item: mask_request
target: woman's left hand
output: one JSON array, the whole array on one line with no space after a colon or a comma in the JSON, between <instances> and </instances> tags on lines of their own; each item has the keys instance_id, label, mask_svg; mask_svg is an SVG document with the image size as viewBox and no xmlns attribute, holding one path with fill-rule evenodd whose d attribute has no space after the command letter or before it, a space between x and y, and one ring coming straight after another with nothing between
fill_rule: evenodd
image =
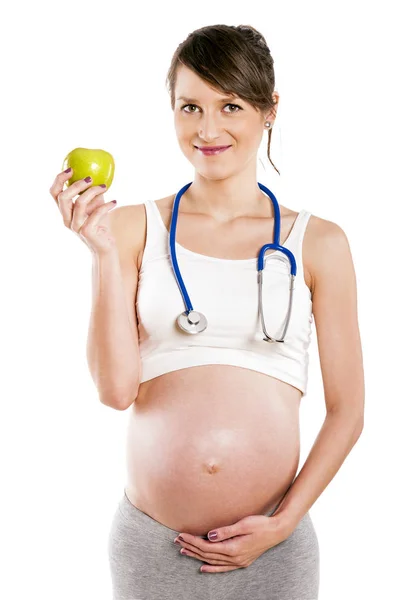
<instances>
[{"instance_id":1,"label":"woman's left hand","mask_svg":"<svg viewBox=\"0 0 399 600\"><path fill-rule=\"evenodd\" d=\"M183 541L176 538L175 542L180 544L187 551L187 555L208 563L206 566L201 567L201 572L224 572L247 567L267 550L285 540L290 534L286 527L282 526L281 520L277 517L261 515L250 515L231 525L216 529L218 536L215 541L208 541L199 536L182 533Z\"/></svg>"}]
</instances>

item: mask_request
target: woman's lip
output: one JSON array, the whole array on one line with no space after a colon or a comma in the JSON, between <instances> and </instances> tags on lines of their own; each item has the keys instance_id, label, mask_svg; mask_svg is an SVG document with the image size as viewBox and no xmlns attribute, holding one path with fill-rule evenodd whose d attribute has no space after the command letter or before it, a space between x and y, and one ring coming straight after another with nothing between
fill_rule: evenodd
<instances>
[{"instance_id":1,"label":"woman's lip","mask_svg":"<svg viewBox=\"0 0 399 600\"><path fill-rule=\"evenodd\" d=\"M228 150L228 149L232 147L232 145L228 145L230 146L221 147L217 149L210 149L212 148L203 149L196 147L197 148L199 152L201 152L203 156L209 157L213 156L217 156Z\"/></svg>"},{"instance_id":2,"label":"woman's lip","mask_svg":"<svg viewBox=\"0 0 399 600\"><path fill-rule=\"evenodd\" d=\"M230 145L227 145L223 146L205 147L200 147L194 146L198 149L202 151L215 151L228 148L232 146Z\"/></svg>"}]
</instances>

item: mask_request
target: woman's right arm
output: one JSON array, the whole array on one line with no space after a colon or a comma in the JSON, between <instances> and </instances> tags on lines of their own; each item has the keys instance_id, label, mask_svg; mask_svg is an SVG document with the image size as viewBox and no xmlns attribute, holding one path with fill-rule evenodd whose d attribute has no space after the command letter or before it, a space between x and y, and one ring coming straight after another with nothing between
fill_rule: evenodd
<instances>
[{"instance_id":1,"label":"woman's right arm","mask_svg":"<svg viewBox=\"0 0 399 600\"><path fill-rule=\"evenodd\" d=\"M103 404L119 410L124 410L136 399L142 375L135 304L138 278L137 258L145 226L145 212L142 205L125 206L115 209L114 201L104 203L104 193L106 185L92 186L90 177L74 181L68 185L68 181L73 175L73 169L69 169L69 173L65 171L57 174L49 190L61 213L65 226L77 235L92 252L92 309L87 344L87 356L90 372L99 393L100 400Z\"/></svg>"},{"instance_id":2,"label":"woman's right arm","mask_svg":"<svg viewBox=\"0 0 399 600\"><path fill-rule=\"evenodd\" d=\"M142 373L138 337L137 322L135 306L138 277L136 258L139 236L141 207L134 205L119 207L108 213L112 233L116 243L115 249L100 255L93 253L92 272L92 306L87 343L87 359L90 372L99 394L99 399L103 404L119 410L124 410L132 404L137 396Z\"/></svg>"}]
</instances>

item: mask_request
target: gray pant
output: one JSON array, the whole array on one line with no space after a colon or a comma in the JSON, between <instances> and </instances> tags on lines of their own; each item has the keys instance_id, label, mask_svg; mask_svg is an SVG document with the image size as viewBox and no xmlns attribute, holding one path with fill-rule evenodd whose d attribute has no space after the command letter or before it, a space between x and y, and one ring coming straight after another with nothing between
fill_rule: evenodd
<instances>
[{"instance_id":1,"label":"gray pant","mask_svg":"<svg viewBox=\"0 0 399 600\"><path fill-rule=\"evenodd\" d=\"M266 551L248 567L219 573L201 573L199 569L205 562L193 557L180 555L180 546L173 541L179 532L158 522L132 504L124 492L112 520L108 542L108 552L113 590L113 600L317 600L319 587L319 548L317 536L310 516L307 512L290 536L282 542ZM276 510L277 506L266 514L270 516Z\"/></svg>"}]
</instances>

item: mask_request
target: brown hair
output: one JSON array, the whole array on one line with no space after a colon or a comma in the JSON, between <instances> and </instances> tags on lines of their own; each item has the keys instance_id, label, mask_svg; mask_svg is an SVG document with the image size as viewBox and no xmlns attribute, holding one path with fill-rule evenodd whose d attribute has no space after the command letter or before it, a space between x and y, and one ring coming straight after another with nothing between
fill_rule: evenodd
<instances>
[{"instance_id":1,"label":"brown hair","mask_svg":"<svg viewBox=\"0 0 399 600\"><path fill-rule=\"evenodd\" d=\"M171 108L175 110L175 89L178 67L183 64L192 70L216 90L237 95L253 106L256 110L265 111L271 110L274 118L276 114L272 93L275 85L274 62L265 39L262 34L250 25L229 26L221 24L201 28L194 31L178 46L173 56L167 75L166 82L171 98ZM268 144L267 149L268 159L276 171L280 174L270 157L270 147L272 132L271 126L268 131Z\"/></svg>"}]
</instances>

